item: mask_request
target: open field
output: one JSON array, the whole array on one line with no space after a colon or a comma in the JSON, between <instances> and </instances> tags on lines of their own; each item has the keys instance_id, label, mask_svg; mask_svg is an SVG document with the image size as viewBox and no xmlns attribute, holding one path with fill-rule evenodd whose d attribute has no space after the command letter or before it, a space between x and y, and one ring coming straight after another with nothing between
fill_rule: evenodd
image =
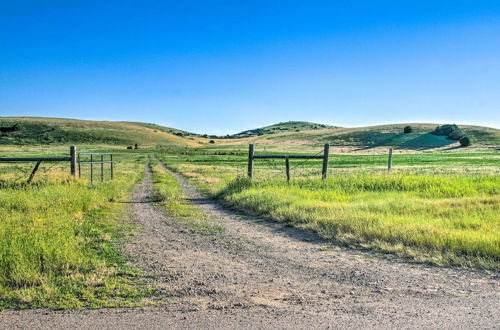
<instances>
[{"instance_id":1,"label":"open field","mask_svg":"<svg viewBox=\"0 0 500 330\"><path fill-rule=\"evenodd\" d=\"M313 160L306 162L296 161L292 165L292 182L286 184L283 161L255 160L255 175L252 183L246 179L246 156L242 148L209 148L185 151L164 150L158 154L171 168L193 180L203 189L229 207L318 232L322 236L338 243L392 253L417 262L428 262L440 265L454 265L498 269L500 265L500 221L497 216L500 206L500 156L498 152L483 150L467 153L458 151L438 152L403 152L394 154L394 170L388 173L386 169L387 155L378 153L331 154L329 178L324 184L320 179L321 160Z\"/></svg>"},{"instance_id":2,"label":"open field","mask_svg":"<svg viewBox=\"0 0 500 330\"><path fill-rule=\"evenodd\" d=\"M367 129L363 139L355 140L353 135L341 135L343 140L330 140L349 129L300 124L273 125L267 128L261 136L215 139L215 143L208 143L209 138L151 124L74 121L41 118L17 122L36 126L29 137L2 137L1 157L68 156L68 144L63 143L66 138L77 139L79 152L113 152L116 156L116 176L113 182L97 183L91 188L88 183L88 168L83 170L84 179L75 180L69 177L68 164L43 163L32 184L25 183L34 163L0 163L0 308L46 306L56 308L124 306L140 303L152 288L144 287L138 269L126 265L126 260L118 247L135 226L125 221L124 204L133 187L143 177L143 166L149 154L155 190L154 202L169 215L176 218L186 232L203 235L217 235L225 229L214 222L188 200L173 177L156 161L155 154L172 169L188 178L207 194L230 208L315 233L333 244L388 253L414 262L498 270L500 263L500 223L497 215L500 207L500 154L494 145L484 143L468 148L453 147L448 143L433 145L440 137L426 135L430 126L416 126L415 137L425 135L426 148L399 147L394 151L393 170L387 174L387 139L367 145L365 139L382 139L383 130L400 130L393 125ZM256 143L256 154L321 154L321 144L334 141L341 141L332 145L327 182L320 181L321 160L291 161L291 183L286 183L283 160L255 160L253 182L246 180L248 142ZM412 136L407 135L390 140L400 146ZM140 150L126 150L127 146L139 139ZM485 136L497 134L496 130L481 129ZM57 129L41 134L36 132L55 125ZM114 141L102 139L111 130ZM362 129L351 129L351 133L361 134ZM3 118L2 126L13 121ZM21 139L27 144L19 145L15 139ZM309 129L297 131L294 125Z\"/></svg>"},{"instance_id":3,"label":"open field","mask_svg":"<svg viewBox=\"0 0 500 330\"><path fill-rule=\"evenodd\" d=\"M15 307L19 308L38 307L67 308L118 306L133 305L142 299L147 293L138 276L140 270L128 266L117 246L117 241L130 234L131 226L125 220L123 205L119 202L126 200L133 186L141 177L144 157L138 154L117 156L115 178L112 182L95 183L91 188L86 178L76 180L70 177L68 164L43 164L31 185L24 184L28 176L16 167L31 169L33 163L22 165L11 165L1 164L0 175L0 309ZM32 156L42 154L36 149L17 150L5 148L1 156ZM62 156L67 148L54 148L42 151L44 156Z\"/></svg>"},{"instance_id":4,"label":"open field","mask_svg":"<svg viewBox=\"0 0 500 330\"><path fill-rule=\"evenodd\" d=\"M247 216L232 211L207 198L180 175L164 169L153 161L153 175L147 166L144 178L136 187L130 197L127 210L139 230L132 240L125 242L123 247L131 263L144 271L147 283L156 289L149 299L156 303L133 308L88 309L65 311L39 310L8 310L0 312L0 324L8 324L10 328L72 329L77 328L155 329L218 328L339 328L441 328L445 327L494 328L498 322L498 279L495 272L436 267L398 262L374 253L333 245L312 232L265 220L261 217ZM208 223L222 229L208 231L195 225L199 213L208 218ZM182 204L180 215L177 207L170 207Z\"/></svg>"}]
</instances>

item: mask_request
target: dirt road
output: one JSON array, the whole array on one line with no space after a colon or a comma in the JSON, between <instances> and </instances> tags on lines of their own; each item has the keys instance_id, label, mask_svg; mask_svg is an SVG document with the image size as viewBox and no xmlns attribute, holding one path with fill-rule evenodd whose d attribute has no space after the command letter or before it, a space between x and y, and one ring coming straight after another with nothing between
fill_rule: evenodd
<instances>
[{"instance_id":1,"label":"dirt road","mask_svg":"<svg viewBox=\"0 0 500 330\"><path fill-rule=\"evenodd\" d=\"M137 186L132 196L129 212L141 230L134 240L125 246L125 252L132 257L131 263L142 268L150 275L149 284L157 287L164 302L161 306L124 309L69 311L32 310L26 311L5 311L0 313L0 328L76 328L123 329L154 328L212 328L216 329L255 328L319 329L334 328L449 328L460 329L483 328L498 328L500 321L500 301L498 274L413 265L363 252L331 246L313 234L253 217L246 217L224 209L214 202L204 197L189 183L174 173L191 200L226 230L212 236L188 231L176 220L163 213L152 202L152 179L149 170L144 181Z\"/></svg>"}]
</instances>

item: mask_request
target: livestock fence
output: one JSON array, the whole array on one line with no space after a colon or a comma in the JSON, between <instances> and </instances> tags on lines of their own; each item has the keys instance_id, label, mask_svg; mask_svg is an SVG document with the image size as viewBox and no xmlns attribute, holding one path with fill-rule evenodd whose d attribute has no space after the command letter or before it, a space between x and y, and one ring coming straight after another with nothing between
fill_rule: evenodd
<instances>
[{"instance_id":1,"label":"livestock fence","mask_svg":"<svg viewBox=\"0 0 500 330\"><path fill-rule=\"evenodd\" d=\"M65 163L69 162L70 175L76 178L78 168L78 177L82 177L82 165L90 165L90 180L92 184L94 178L93 171L93 167L100 164L101 168L100 172L101 181L104 181L104 164L109 164L110 176L109 174L110 179L113 179L113 155L108 153L77 153L77 148L74 146L69 146L69 155L64 157L0 157L0 163L36 163L29 175L27 182L28 184L32 182L42 162L53 163ZM90 160L85 159L81 159L87 156L90 156ZM104 160L104 157L109 157L109 160ZM93 160L95 156L99 160Z\"/></svg>"},{"instance_id":2,"label":"livestock fence","mask_svg":"<svg viewBox=\"0 0 500 330\"><path fill-rule=\"evenodd\" d=\"M27 183L31 183L42 162L47 162L51 163L58 162L70 162L70 173L74 178L76 175L76 164L77 160L76 153L76 146L70 146L69 151L69 157L0 157L0 163L6 163L35 162L35 165L28 178Z\"/></svg>"},{"instance_id":3,"label":"livestock fence","mask_svg":"<svg viewBox=\"0 0 500 330\"><path fill-rule=\"evenodd\" d=\"M253 177L253 164L255 159L285 159L285 169L287 181L290 181L290 159L301 159L305 160L314 159L322 159L322 178L324 181L327 177L328 167L329 153L330 145L325 143L323 151L323 155L319 155L319 153L314 155L259 155L255 155L254 150L254 145L250 143L249 148L248 159L247 174L250 179Z\"/></svg>"},{"instance_id":4,"label":"livestock fence","mask_svg":"<svg viewBox=\"0 0 500 330\"><path fill-rule=\"evenodd\" d=\"M247 170L247 174L248 178L252 179L254 170L254 159L281 159L285 161L285 172L287 181L290 181L290 174L291 170L290 165L290 159L299 159L306 160L293 167L293 169L300 167L305 164L308 160L317 159L322 161L321 177L323 181L326 180L329 170L330 148L330 144L325 144L323 150L313 155L293 155L273 154L255 155L255 148L254 144L249 144L248 155ZM389 148L388 150L387 171L391 171L393 163L393 148Z\"/></svg>"}]
</instances>

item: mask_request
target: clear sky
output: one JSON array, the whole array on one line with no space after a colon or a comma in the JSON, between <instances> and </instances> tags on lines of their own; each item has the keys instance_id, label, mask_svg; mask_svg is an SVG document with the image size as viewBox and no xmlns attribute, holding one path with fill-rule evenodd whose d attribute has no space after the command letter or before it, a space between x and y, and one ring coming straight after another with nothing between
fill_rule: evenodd
<instances>
[{"instance_id":1,"label":"clear sky","mask_svg":"<svg viewBox=\"0 0 500 330\"><path fill-rule=\"evenodd\" d=\"M0 116L40 116L152 122L196 132L226 134L287 120L304 120L344 126L358 126L382 123L415 122L468 123L500 128L500 1L422 0L268 1L204 0L152 1L64 0L14 1L0 0Z\"/></svg>"}]
</instances>

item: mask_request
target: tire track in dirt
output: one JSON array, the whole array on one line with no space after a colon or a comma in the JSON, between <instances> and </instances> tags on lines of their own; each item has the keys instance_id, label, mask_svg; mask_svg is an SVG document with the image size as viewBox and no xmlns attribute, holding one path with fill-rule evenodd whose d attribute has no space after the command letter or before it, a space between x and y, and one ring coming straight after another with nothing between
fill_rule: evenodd
<instances>
[{"instance_id":1,"label":"tire track in dirt","mask_svg":"<svg viewBox=\"0 0 500 330\"><path fill-rule=\"evenodd\" d=\"M151 169L146 165L146 176L133 192L129 206L131 218L140 229L133 241L124 245L125 253L131 257L131 264L141 268L148 274L147 283L159 291L155 299L162 301L161 305L138 308L71 311L26 310L0 312L0 328L102 328L106 329L143 328L321 328L495 328L500 322L498 311L500 306L497 274L407 264L376 257L372 254L337 247L331 250L329 244L312 233L229 211L201 194L195 187L181 176L165 168L176 177L189 199L208 215L214 223L226 229L211 236L189 231L180 221L166 214L154 205Z\"/></svg>"}]
</instances>

